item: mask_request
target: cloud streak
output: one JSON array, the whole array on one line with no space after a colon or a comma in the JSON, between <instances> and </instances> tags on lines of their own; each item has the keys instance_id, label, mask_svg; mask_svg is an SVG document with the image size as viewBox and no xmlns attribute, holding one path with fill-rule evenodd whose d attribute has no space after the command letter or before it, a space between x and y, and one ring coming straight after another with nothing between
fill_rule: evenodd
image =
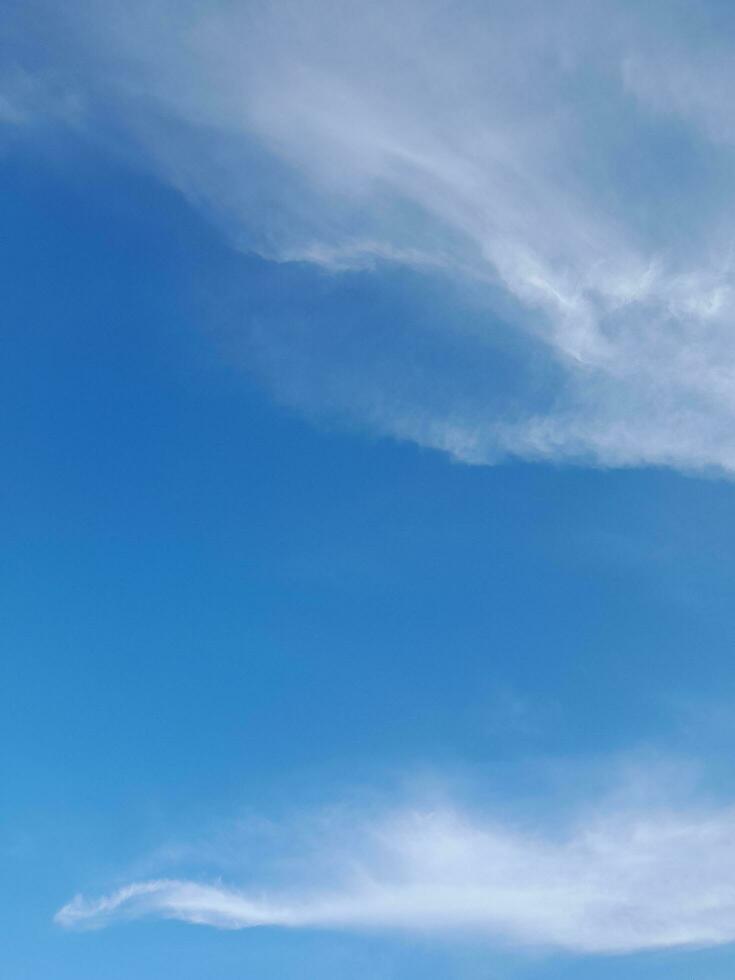
<instances>
[{"instance_id":1,"label":"cloud streak","mask_svg":"<svg viewBox=\"0 0 735 980\"><path fill-rule=\"evenodd\" d=\"M483 297L486 329L466 331L462 306L446 312L442 329L446 341L481 359L500 328L511 335L522 359L541 358L549 368L541 398L521 371L506 380L513 395L500 406L494 396L498 376L489 362L484 387L467 397L465 378L438 358L425 370L421 390L405 390L406 354L386 348L380 372L359 356L360 344L370 347L370 326L354 341L362 367L357 376L334 357L314 326L309 359L293 350L288 328L275 326L258 363L282 398L309 411L346 413L378 431L446 451L468 462L491 462L506 455L620 466L651 464L735 472L735 367L732 214L732 55L715 20L685 4L636 5L586 2L492 4L425 2L355 4L318 0L272 5L218 1L205 5L165 0L99 6L77 0L64 9L76 80L93 127L219 222L236 245L278 261L306 262L333 271L405 266ZM436 389L452 391L450 399L434 398Z\"/></svg>"},{"instance_id":2,"label":"cloud streak","mask_svg":"<svg viewBox=\"0 0 735 980\"><path fill-rule=\"evenodd\" d=\"M643 950L730 943L735 940L735 810L724 808L703 812L656 810L610 812L584 818L564 835L544 836L452 810L406 810L333 830L301 861L298 884L274 889L253 882L246 890L188 880L156 879L128 885L104 898L89 900L79 896L59 911L55 920L64 927L98 927L120 919L156 917L228 929L261 927L398 931L451 936L471 934L517 947L547 947L578 953L627 953Z\"/></svg>"}]
</instances>

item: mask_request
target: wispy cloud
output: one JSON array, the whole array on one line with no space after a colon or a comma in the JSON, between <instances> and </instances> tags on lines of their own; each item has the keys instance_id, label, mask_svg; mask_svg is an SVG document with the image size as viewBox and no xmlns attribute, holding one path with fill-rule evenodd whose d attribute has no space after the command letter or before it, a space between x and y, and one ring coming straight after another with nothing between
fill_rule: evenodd
<instances>
[{"instance_id":1,"label":"wispy cloud","mask_svg":"<svg viewBox=\"0 0 735 980\"><path fill-rule=\"evenodd\" d=\"M473 934L510 945L551 947L579 953L623 953L648 949L729 943L735 940L735 812L730 808L689 811L658 808L610 810L579 819L568 832L544 835L447 808L433 810L413 808L334 827L301 859L296 882L276 888L255 880L244 890L192 880L154 879L127 885L105 898L89 900L79 896L59 911L55 920L65 927L99 927L116 920L150 916L230 929L266 926L360 930L393 930L444 935Z\"/></svg>"},{"instance_id":2,"label":"wispy cloud","mask_svg":"<svg viewBox=\"0 0 735 980\"><path fill-rule=\"evenodd\" d=\"M735 362L732 233L731 133L732 51L714 20L684 5L636 5L590 2L494 4L419 2L357 4L315 0L294 4L131 2L100 6L77 0L64 7L75 80L112 139L219 221L236 244L280 261L305 261L337 272L389 263L411 267L481 293L487 308L486 334L463 331L461 306L445 315L444 334L480 357L501 318L527 358L545 358L552 369L542 399L512 376L512 405L497 405L491 368L483 391L463 398L463 378L437 360L426 373L421 391L401 389L405 365L397 351L392 366L373 376L366 367L359 382L322 383L344 370L314 336L313 385L300 384L297 352L284 375L281 356L262 360L280 396L310 410L337 408L386 433L442 449L464 460L486 463L506 454L617 465L654 464L735 471ZM449 403L432 395L449 387L459 392Z\"/></svg>"},{"instance_id":3,"label":"wispy cloud","mask_svg":"<svg viewBox=\"0 0 735 980\"><path fill-rule=\"evenodd\" d=\"M5 135L8 128L33 129L49 124L76 128L83 124L84 110L83 100L79 92L52 75L32 72L15 65L0 72L0 134Z\"/></svg>"}]
</instances>

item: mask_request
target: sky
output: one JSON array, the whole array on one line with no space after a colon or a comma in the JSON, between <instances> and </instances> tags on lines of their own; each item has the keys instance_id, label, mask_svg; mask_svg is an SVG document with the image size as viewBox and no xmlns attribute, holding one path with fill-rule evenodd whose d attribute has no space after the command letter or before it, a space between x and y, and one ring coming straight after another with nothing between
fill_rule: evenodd
<instances>
[{"instance_id":1,"label":"sky","mask_svg":"<svg viewBox=\"0 0 735 980\"><path fill-rule=\"evenodd\" d=\"M0 548L0 974L4 980L199 980L445 980L726 980L735 970L735 617L735 304L732 231L735 194L735 11L725 2L575 0L336 2L5 0L0 37L0 174L2 281Z\"/></svg>"}]
</instances>

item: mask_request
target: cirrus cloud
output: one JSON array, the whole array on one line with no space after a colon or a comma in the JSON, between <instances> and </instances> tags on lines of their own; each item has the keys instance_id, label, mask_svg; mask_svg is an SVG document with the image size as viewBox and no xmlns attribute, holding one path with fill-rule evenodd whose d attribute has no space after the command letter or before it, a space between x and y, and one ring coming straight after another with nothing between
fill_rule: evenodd
<instances>
[{"instance_id":1,"label":"cirrus cloud","mask_svg":"<svg viewBox=\"0 0 735 980\"><path fill-rule=\"evenodd\" d=\"M556 948L576 953L627 953L650 949L726 944L735 941L735 811L725 807L708 811L667 809L604 811L580 819L564 833L552 835L516 829L505 823L447 808L433 810L416 808L330 826L300 859L294 882L277 887L256 880L243 889L193 880L155 879L132 883L101 899L76 898L57 912L56 921L64 927L99 927L121 919L155 917L232 930L265 926L314 929L392 930L445 936L471 934L518 947L533 946Z\"/></svg>"},{"instance_id":2,"label":"cirrus cloud","mask_svg":"<svg viewBox=\"0 0 735 980\"><path fill-rule=\"evenodd\" d=\"M314 324L307 357L294 347L288 327L274 326L253 356L281 398L311 412L338 411L380 432L441 449L469 462L490 462L507 455L618 466L664 465L687 469L735 470L735 365L732 241L732 55L716 16L690 5L564 2L497 4L417 2L358 4L320 0L272 5L219 0L206 5L159 0L99 6L76 0L60 11L72 55L36 55L54 62L55 75L71 77L102 139L176 188L219 223L236 246L276 261L305 262L335 273L372 268L378 284L384 265L407 267L480 298L486 312L485 329L466 330L463 304L443 314L443 338L481 361L501 326L523 358L547 363L542 392L529 385L523 369L502 379L511 395L497 403L497 370L489 362L484 382L467 395L463 372L440 356L421 368L422 384L407 388L402 380L415 362L411 344L393 352L387 333L379 371L360 353L370 348L371 325L355 338L357 371L337 359ZM423 343L421 324L414 325L414 349Z\"/></svg>"}]
</instances>

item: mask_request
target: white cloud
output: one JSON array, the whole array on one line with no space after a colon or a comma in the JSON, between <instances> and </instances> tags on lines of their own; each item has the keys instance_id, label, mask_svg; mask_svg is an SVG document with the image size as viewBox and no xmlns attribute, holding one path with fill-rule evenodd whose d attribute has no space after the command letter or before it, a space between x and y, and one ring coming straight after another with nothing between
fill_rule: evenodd
<instances>
[{"instance_id":1,"label":"white cloud","mask_svg":"<svg viewBox=\"0 0 735 980\"><path fill-rule=\"evenodd\" d=\"M394 930L450 936L471 934L512 945L551 947L579 953L623 953L650 949L724 944L735 940L735 811L731 808L691 811L664 809L619 810L582 817L566 834L543 835L446 808L437 810L412 809L357 823L352 819L322 835L320 845L303 858L295 883L275 889L255 882L243 890L189 880L158 879L131 884L103 899L89 900L78 897L59 911L55 920L66 927L98 927L118 919L151 916L231 929L267 926L361 930Z\"/></svg>"},{"instance_id":2,"label":"white cloud","mask_svg":"<svg viewBox=\"0 0 735 980\"><path fill-rule=\"evenodd\" d=\"M735 351L732 252L732 177L714 186L707 163L730 151L732 51L715 28L700 25L697 59L685 60L691 23L667 4L649 6L645 15L628 4L585 2L446 5L436 0L362 4L318 0L266 5L217 0L206 5L158 0L99 6L78 0L66 9L76 81L135 157L220 221L236 244L278 260L301 260L337 271L389 262L443 276L486 298L488 338L493 336L498 313L516 334L519 350L545 358L553 370L541 400L512 377L513 410L492 398L495 377L489 364L485 390L464 398L462 376L433 363L419 392L402 390L402 359L374 375L366 364L355 379L321 347L316 329L310 363L264 355L263 363L279 396L312 411L338 409L385 433L439 448L467 461L488 462L506 454L617 465L654 464L735 471ZM451 341L481 354L486 338L463 329L460 306L442 328ZM672 147L671 112L689 120ZM459 393L449 404L432 393L448 385Z\"/></svg>"}]
</instances>

